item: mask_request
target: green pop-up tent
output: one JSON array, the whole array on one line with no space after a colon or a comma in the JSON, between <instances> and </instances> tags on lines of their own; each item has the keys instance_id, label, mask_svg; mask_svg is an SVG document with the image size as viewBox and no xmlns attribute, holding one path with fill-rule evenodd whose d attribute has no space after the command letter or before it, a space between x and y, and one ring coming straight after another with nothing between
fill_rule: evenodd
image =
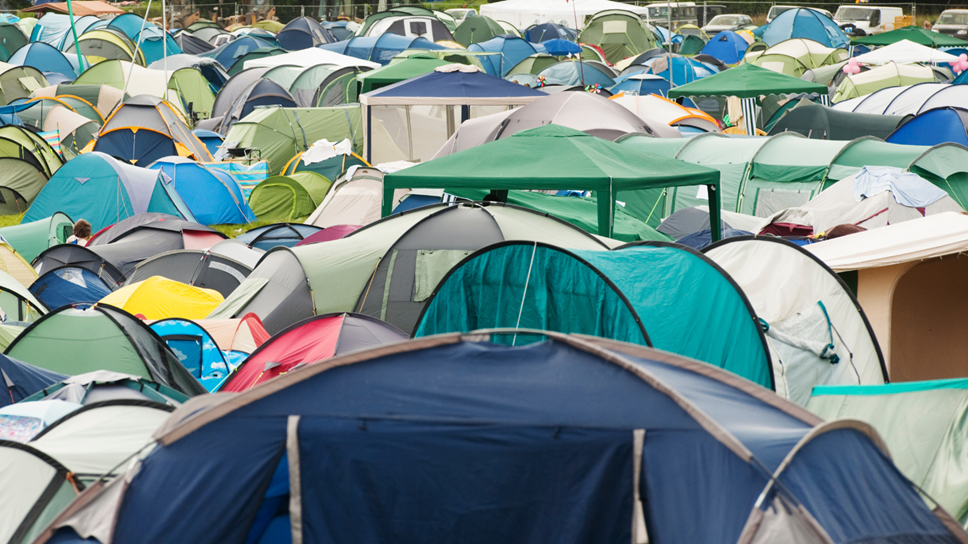
<instances>
[{"instance_id":1,"label":"green pop-up tent","mask_svg":"<svg viewBox=\"0 0 968 544\"><path fill-rule=\"evenodd\" d=\"M851 45L880 46L890 45L903 40L908 40L921 45L935 48L942 47L957 47L968 48L968 41L925 29L918 26L910 26L883 33L856 38L851 40Z\"/></svg>"},{"instance_id":2,"label":"green pop-up tent","mask_svg":"<svg viewBox=\"0 0 968 544\"><path fill-rule=\"evenodd\" d=\"M392 208L394 190L399 188L488 189L497 200L506 200L508 190L517 189L555 190L568 189L590 190L594 192L598 207L598 234L611 237L613 230L616 200L624 202L627 210L648 213L648 208L657 206L665 188L694 185L707 186L710 208L711 224L719 224L720 199L719 194L720 176L718 171L625 147L580 131L552 124L546 126L519 132L511 136L443 157L388 175L384 178L382 216L388 216ZM713 240L719 240L719 232L713 231Z\"/></svg>"},{"instance_id":3,"label":"green pop-up tent","mask_svg":"<svg viewBox=\"0 0 968 544\"><path fill-rule=\"evenodd\" d=\"M742 99L747 134L755 134L755 104L759 97L765 95L773 95L807 93L819 94L822 104L827 105L829 99L827 86L807 81L750 64L743 64L739 66L670 90L668 95L670 99L699 96L734 96Z\"/></svg>"}]
</instances>

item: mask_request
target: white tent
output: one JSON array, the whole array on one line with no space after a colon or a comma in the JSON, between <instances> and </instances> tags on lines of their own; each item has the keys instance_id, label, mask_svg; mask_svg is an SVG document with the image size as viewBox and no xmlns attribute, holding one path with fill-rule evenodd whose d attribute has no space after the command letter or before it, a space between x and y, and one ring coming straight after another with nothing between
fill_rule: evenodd
<instances>
[{"instance_id":1,"label":"white tent","mask_svg":"<svg viewBox=\"0 0 968 544\"><path fill-rule=\"evenodd\" d=\"M6 442L0 445L0 513L0 542L32 542L40 531L77 496L78 492L73 483L66 468L37 450L27 445Z\"/></svg>"},{"instance_id":2,"label":"white tent","mask_svg":"<svg viewBox=\"0 0 968 544\"><path fill-rule=\"evenodd\" d=\"M508 21L522 31L534 24L551 22L572 28L582 29L586 17L603 11L616 9L630 11L645 16L649 13L647 7L640 7L629 4L603 0L505 0L500 2L490 3L481 5L480 10L481 14L496 20Z\"/></svg>"},{"instance_id":3,"label":"white tent","mask_svg":"<svg viewBox=\"0 0 968 544\"><path fill-rule=\"evenodd\" d=\"M621 93L610 98L614 102L619 104L628 109L640 117L649 121L657 121L673 127L681 125L697 128L707 132L720 132L719 127L713 119L703 112L687 108L665 98L655 95L637 95Z\"/></svg>"},{"instance_id":4,"label":"white tent","mask_svg":"<svg viewBox=\"0 0 968 544\"><path fill-rule=\"evenodd\" d=\"M329 64L341 67L358 66L356 67L380 68L380 64L318 48L309 48L284 54L245 61L244 68L267 67L284 66L282 65L308 67L324 64Z\"/></svg>"},{"instance_id":5,"label":"white tent","mask_svg":"<svg viewBox=\"0 0 968 544\"><path fill-rule=\"evenodd\" d=\"M948 63L959 59L957 57L945 52L912 42L905 39L854 58L859 64L880 65L892 62L899 64L922 63Z\"/></svg>"},{"instance_id":6,"label":"white tent","mask_svg":"<svg viewBox=\"0 0 968 544\"><path fill-rule=\"evenodd\" d=\"M387 165L379 165L373 168L364 168L352 169L338 179L331 188L318 208L306 219L305 224L326 228L338 225L367 225L381 218L381 213L383 190L383 178L386 171L398 171L412 164L407 162L400 162ZM395 207L409 191L405 189L397 189L394 194L393 203Z\"/></svg>"},{"instance_id":7,"label":"white tent","mask_svg":"<svg viewBox=\"0 0 968 544\"><path fill-rule=\"evenodd\" d=\"M763 237L753 238L731 238L707 249L703 253L727 272L742 289L759 319L763 321L772 362L776 393L805 406L815 385L864 385L883 384L885 380L882 358L866 318L858 308L854 298L837 276L817 259L793 244L776 238Z\"/></svg>"}]
</instances>

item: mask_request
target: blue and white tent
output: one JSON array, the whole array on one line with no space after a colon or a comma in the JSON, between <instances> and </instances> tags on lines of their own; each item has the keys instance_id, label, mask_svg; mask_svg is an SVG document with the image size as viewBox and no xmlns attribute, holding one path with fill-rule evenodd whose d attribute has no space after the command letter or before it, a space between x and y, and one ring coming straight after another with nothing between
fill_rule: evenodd
<instances>
[{"instance_id":1,"label":"blue and white tent","mask_svg":"<svg viewBox=\"0 0 968 544\"><path fill-rule=\"evenodd\" d=\"M156 434L158 446L114 483L88 493L72 506L73 512L54 521L55 536L37 541L63 544L110 540L114 544L257 542L384 542L391 534L393 542L492 542L512 536L515 543L578 542L628 543L861 542L955 544L964 533L941 509L933 513L912 485L893 465L876 431L864 423L847 419L828 423L750 383L702 363L643 347L552 333L547 341L516 347L489 342L487 334L435 336L361 352L291 371L266 385L237 395L217 395L179 408Z\"/></svg>"},{"instance_id":2,"label":"blue and white tent","mask_svg":"<svg viewBox=\"0 0 968 544\"><path fill-rule=\"evenodd\" d=\"M181 157L167 157L154 162L149 169L162 170L169 179L171 185L192 212L198 222L206 225L219 224L237 224L254 222L256 219L245 198L239 185L231 176L220 170L210 170L195 161Z\"/></svg>"},{"instance_id":3,"label":"blue and white tent","mask_svg":"<svg viewBox=\"0 0 968 544\"><path fill-rule=\"evenodd\" d=\"M730 65L739 63L743 58L748 44L740 35L735 32L729 31L724 31L717 34L710 39L701 50L701 54L709 55L721 61L726 64Z\"/></svg>"},{"instance_id":4,"label":"blue and white tent","mask_svg":"<svg viewBox=\"0 0 968 544\"><path fill-rule=\"evenodd\" d=\"M344 41L316 46L321 49L385 65L389 64L392 59L405 50L447 50L446 46L440 45L421 37L409 37L391 33L386 33L376 37L368 36L356 36Z\"/></svg>"},{"instance_id":5,"label":"blue and white tent","mask_svg":"<svg viewBox=\"0 0 968 544\"><path fill-rule=\"evenodd\" d=\"M481 43L472 44L466 49L471 52L500 53L500 55L488 55L480 57L481 63L488 74L500 77L506 76L512 68L529 56L541 53L547 53L546 49L540 44L531 42L514 36L506 35L496 37Z\"/></svg>"},{"instance_id":6,"label":"blue and white tent","mask_svg":"<svg viewBox=\"0 0 968 544\"><path fill-rule=\"evenodd\" d=\"M812 9L799 8L785 11L778 16L770 23L762 28L762 40L770 47L783 41L794 38L802 38L809 39L831 48L847 48L850 44L850 40L833 20Z\"/></svg>"},{"instance_id":7,"label":"blue and white tent","mask_svg":"<svg viewBox=\"0 0 968 544\"><path fill-rule=\"evenodd\" d=\"M44 42L34 42L26 45L15 51L7 62L13 65L33 67L43 72L53 72L63 75L70 80L76 79L78 72L76 55L72 64L70 58L56 48Z\"/></svg>"},{"instance_id":8,"label":"blue and white tent","mask_svg":"<svg viewBox=\"0 0 968 544\"><path fill-rule=\"evenodd\" d=\"M190 320L174 318L157 321L150 326L161 338L191 374L198 379L208 391L214 391L223 380L246 358L247 354L234 351L222 351L204 328Z\"/></svg>"}]
</instances>

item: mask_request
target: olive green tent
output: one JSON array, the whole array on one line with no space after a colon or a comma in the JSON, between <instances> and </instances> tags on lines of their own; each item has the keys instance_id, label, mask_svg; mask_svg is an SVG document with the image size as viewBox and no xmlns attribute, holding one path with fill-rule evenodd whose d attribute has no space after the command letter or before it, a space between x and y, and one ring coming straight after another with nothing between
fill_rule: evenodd
<instances>
[{"instance_id":1,"label":"olive green tent","mask_svg":"<svg viewBox=\"0 0 968 544\"><path fill-rule=\"evenodd\" d=\"M761 52L746 53L745 61L754 65L799 78L806 72L824 66L841 63L848 59L848 50L830 48L812 40L801 38L795 38L783 41Z\"/></svg>"},{"instance_id":2,"label":"olive green tent","mask_svg":"<svg viewBox=\"0 0 968 544\"><path fill-rule=\"evenodd\" d=\"M286 164L296 155L306 150L314 143L324 138L332 142L349 139L353 145L353 151L359 153L363 146L363 135L360 106L347 105L323 108L293 108L271 107L257 109L243 119L234 124L224 139L224 148L234 153L247 155L253 162L264 160L268 162L270 176L281 173Z\"/></svg>"},{"instance_id":3,"label":"olive green tent","mask_svg":"<svg viewBox=\"0 0 968 544\"><path fill-rule=\"evenodd\" d=\"M286 176L273 176L261 182L253 189L248 202L253 212L260 221L277 222L287 222L308 217L322 202L333 182L316 172L304 171Z\"/></svg>"},{"instance_id":4,"label":"olive green tent","mask_svg":"<svg viewBox=\"0 0 968 544\"><path fill-rule=\"evenodd\" d=\"M918 26L912 26L877 34L851 39L851 45L880 46L890 45L903 40L908 40L918 44L930 47L951 47L968 48L968 41L924 29Z\"/></svg>"},{"instance_id":5,"label":"olive green tent","mask_svg":"<svg viewBox=\"0 0 968 544\"><path fill-rule=\"evenodd\" d=\"M29 97L33 91L48 86L48 82L43 74L35 68L28 66L8 66L6 70L0 74L0 105L6 105L18 99Z\"/></svg>"},{"instance_id":6,"label":"olive green tent","mask_svg":"<svg viewBox=\"0 0 968 544\"><path fill-rule=\"evenodd\" d=\"M407 58L400 59L385 66L371 71L361 73L355 77L360 85L360 93L364 93L431 72L436 68L450 63L430 55L413 55Z\"/></svg>"},{"instance_id":7,"label":"olive green tent","mask_svg":"<svg viewBox=\"0 0 968 544\"><path fill-rule=\"evenodd\" d=\"M208 82L198 69L191 67L185 67L172 72L168 82L168 89L176 91L182 99L184 112L192 112L194 118L205 119L210 118L215 97Z\"/></svg>"},{"instance_id":8,"label":"olive green tent","mask_svg":"<svg viewBox=\"0 0 968 544\"><path fill-rule=\"evenodd\" d=\"M466 47L473 43L481 43L506 33L502 26L492 19L485 16L466 17L453 34L455 41Z\"/></svg>"},{"instance_id":9,"label":"olive green tent","mask_svg":"<svg viewBox=\"0 0 968 544\"><path fill-rule=\"evenodd\" d=\"M719 224L719 172L652 154L632 150L576 130L553 124L538 128L519 132L512 136L443 157L388 175L384 179L383 216L389 215L392 207L394 190L401 188L488 189L497 200L507 200L507 190L518 189L558 190L576 189L593 191L597 202L598 216L596 228L598 234L609 237L613 234L616 201L624 202L626 210L641 218L657 205L666 188L685 185L703 185L707 187L713 224ZM713 238L718 241L719 233L714 231Z\"/></svg>"},{"instance_id":10,"label":"olive green tent","mask_svg":"<svg viewBox=\"0 0 968 544\"><path fill-rule=\"evenodd\" d=\"M59 212L50 217L27 223L0 228L0 236L15 249L24 259L31 261L38 255L45 250L56 245L65 243L73 233L74 222L65 214Z\"/></svg>"},{"instance_id":11,"label":"olive green tent","mask_svg":"<svg viewBox=\"0 0 968 544\"><path fill-rule=\"evenodd\" d=\"M586 24L579 37L578 43L597 45L602 49L608 62L614 64L622 59L640 54L658 46L655 36L644 21L633 12L622 10L607 10L595 14Z\"/></svg>"}]
</instances>

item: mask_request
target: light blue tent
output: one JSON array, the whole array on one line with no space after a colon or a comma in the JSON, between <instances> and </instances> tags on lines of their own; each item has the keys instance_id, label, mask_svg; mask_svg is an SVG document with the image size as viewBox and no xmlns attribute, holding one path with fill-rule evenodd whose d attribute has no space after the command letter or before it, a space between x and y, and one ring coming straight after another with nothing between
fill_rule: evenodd
<instances>
[{"instance_id":1,"label":"light blue tent","mask_svg":"<svg viewBox=\"0 0 968 544\"><path fill-rule=\"evenodd\" d=\"M192 131L206 147L213 156L219 151L219 147L223 144L223 137L217 132L209 130L200 129L196 129Z\"/></svg>"},{"instance_id":2,"label":"light blue tent","mask_svg":"<svg viewBox=\"0 0 968 544\"><path fill-rule=\"evenodd\" d=\"M748 44L740 35L735 32L729 31L724 31L717 34L710 39L701 50L701 54L709 55L725 63L730 65L739 63L743 58Z\"/></svg>"},{"instance_id":3,"label":"light blue tent","mask_svg":"<svg viewBox=\"0 0 968 544\"><path fill-rule=\"evenodd\" d=\"M541 44L534 44L515 36L506 35L496 37L484 42L472 44L466 48L469 52L501 53L498 55L488 55L479 57L487 74L499 77L505 77L512 68L529 56L547 52Z\"/></svg>"},{"instance_id":4,"label":"light blue tent","mask_svg":"<svg viewBox=\"0 0 968 544\"><path fill-rule=\"evenodd\" d=\"M157 321L150 326L172 351L189 372L210 392L216 390L218 386L245 358L246 354L239 352L220 350L210 334L201 326L189 320L176 318L171 318Z\"/></svg>"},{"instance_id":5,"label":"light blue tent","mask_svg":"<svg viewBox=\"0 0 968 544\"><path fill-rule=\"evenodd\" d=\"M564 61L553 64L540 71L538 76L544 76L548 85L561 85L570 86L582 84L588 86L597 84L606 89L615 85L615 81L610 74L606 73L604 69L591 62Z\"/></svg>"},{"instance_id":6,"label":"light blue tent","mask_svg":"<svg viewBox=\"0 0 968 544\"><path fill-rule=\"evenodd\" d=\"M654 94L665 97L671 87L670 82L663 77L651 74L637 73L632 75L622 76L616 79L617 83L609 89L613 94L617 94L621 92L630 92L641 95Z\"/></svg>"},{"instance_id":7,"label":"light blue tent","mask_svg":"<svg viewBox=\"0 0 968 544\"><path fill-rule=\"evenodd\" d=\"M33 29L30 38L30 42L43 42L53 46L63 51L73 43L71 32L70 17L65 14L50 12L39 18ZM87 29L101 20L94 16L74 17L76 31L78 36L84 33Z\"/></svg>"},{"instance_id":8,"label":"light blue tent","mask_svg":"<svg viewBox=\"0 0 968 544\"><path fill-rule=\"evenodd\" d=\"M61 74L72 81L78 75L76 68L77 58L73 64L65 54L56 48L44 42L36 42L25 45L15 52L6 63L21 66L29 66L46 73L51 72Z\"/></svg>"},{"instance_id":9,"label":"light blue tent","mask_svg":"<svg viewBox=\"0 0 968 544\"><path fill-rule=\"evenodd\" d=\"M814 10L797 8L785 11L762 29L762 40L770 47L788 39L799 38L810 39L831 48L847 48L850 44L850 40L837 24L827 17Z\"/></svg>"},{"instance_id":10,"label":"light blue tent","mask_svg":"<svg viewBox=\"0 0 968 544\"><path fill-rule=\"evenodd\" d=\"M453 335L401 343L298 369L242 394L211 399L207 409L184 412L158 433L156 446L125 477L85 494L56 528L50 543L76 544L106 541L116 544L287 542L301 534L304 542L512 542L522 544L597 542L716 543L752 542L903 543L956 544L964 533L941 508L936 514L894 466L875 431L860 421L827 422L723 371L644 347L556 334L544 342L512 347L492 342L489 334ZM93 532L90 520L113 520Z\"/></svg>"},{"instance_id":11,"label":"light blue tent","mask_svg":"<svg viewBox=\"0 0 968 544\"><path fill-rule=\"evenodd\" d=\"M28 210L23 220L24 224L51 216L57 212L88 221L94 233L129 217L146 212L167 213L196 223L195 218L171 185L166 182L161 172L126 164L100 152L90 152L75 157L59 169L44 187Z\"/></svg>"},{"instance_id":12,"label":"light blue tent","mask_svg":"<svg viewBox=\"0 0 968 544\"><path fill-rule=\"evenodd\" d=\"M320 45L317 48L378 63L386 66L396 56L406 50L447 50L446 46L440 45L421 37L408 37L390 33L386 33L377 37L367 36L358 36L336 43Z\"/></svg>"},{"instance_id":13,"label":"light blue tent","mask_svg":"<svg viewBox=\"0 0 968 544\"><path fill-rule=\"evenodd\" d=\"M154 162L149 168L162 170L169 179L170 184L188 207L198 222L205 225L222 224L237 224L254 222L256 218L245 199L239 185L231 176L220 170L210 170L195 161L181 157L167 157Z\"/></svg>"},{"instance_id":14,"label":"light blue tent","mask_svg":"<svg viewBox=\"0 0 968 544\"><path fill-rule=\"evenodd\" d=\"M718 72L701 62L690 58L679 56L655 57L645 61L645 69L640 73L657 75L672 82L677 87L713 75Z\"/></svg>"},{"instance_id":15,"label":"light blue tent","mask_svg":"<svg viewBox=\"0 0 968 544\"><path fill-rule=\"evenodd\" d=\"M587 334L655 347L716 365L770 389L773 385L772 370L765 337L744 294L720 268L695 250L660 241L626 246L616 251L567 250L534 242L503 242L480 250L449 271L432 292L413 335L417 337L470 330L509 327Z\"/></svg>"},{"instance_id":16,"label":"light blue tent","mask_svg":"<svg viewBox=\"0 0 968 544\"><path fill-rule=\"evenodd\" d=\"M968 109L951 106L928 110L919 114L899 127L887 138L887 142L899 144L927 146L933 146L949 142L958 144L968 147Z\"/></svg>"},{"instance_id":17,"label":"light blue tent","mask_svg":"<svg viewBox=\"0 0 968 544\"><path fill-rule=\"evenodd\" d=\"M116 17L110 21L107 27L121 31L135 44L139 43L147 65L165 57L165 48L167 45L167 55L170 56L184 53L172 37L152 23L144 24L144 19L130 12Z\"/></svg>"}]
</instances>

